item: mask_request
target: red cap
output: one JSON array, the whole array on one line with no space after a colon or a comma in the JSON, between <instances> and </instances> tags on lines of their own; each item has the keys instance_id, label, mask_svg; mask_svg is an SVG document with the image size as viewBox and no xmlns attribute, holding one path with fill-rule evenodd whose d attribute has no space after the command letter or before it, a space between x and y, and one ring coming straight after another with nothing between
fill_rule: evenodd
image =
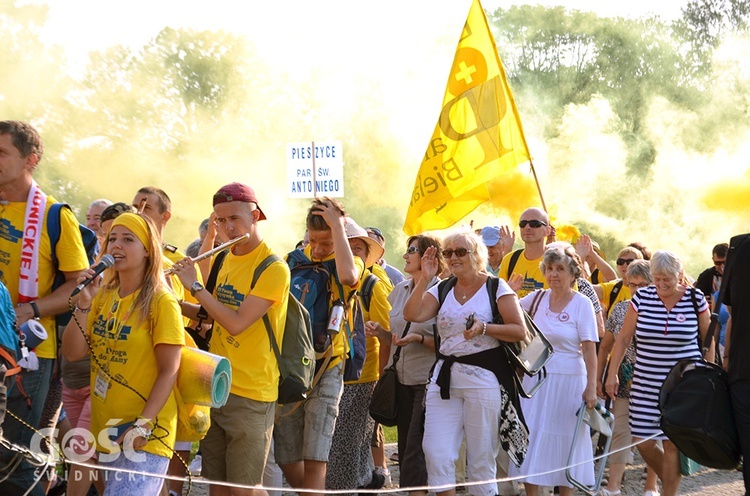
<instances>
[{"instance_id":1,"label":"red cap","mask_svg":"<svg viewBox=\"0 0 750 496\"><path fill-rule=\"evenodd\" d=\"M260 208L255 194L252 188L244 184L236 182L234 182L220 188L213 196L213 205L235 201L250 203L254 203L260 214L259 216L259 220L265 220L266 217Z\"/></svg>"}]
</instances>

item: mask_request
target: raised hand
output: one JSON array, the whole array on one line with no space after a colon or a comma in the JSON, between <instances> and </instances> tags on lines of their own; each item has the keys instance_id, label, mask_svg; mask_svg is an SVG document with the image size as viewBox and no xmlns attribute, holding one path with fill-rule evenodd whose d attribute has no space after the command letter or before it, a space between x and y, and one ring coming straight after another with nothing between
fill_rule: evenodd
<instances>
[{"instance_id":1,"label":"raised hand","mask_svg":"<svg viewBox=\"0 0 750 496\"><path fill-rule=\"evenodd\" d=\"M437 273L438 268L437 253L437 247L431 246L426 249L424 254L421 259L421 270L423 275L428 281L432 279Z\"/></svg>"},{"instance_id":2,"label":"raised hand","mask_svg":"<svg viewBox=\"0 0 750 496\"><path fill-rule=\"evenodd\" d=\"M324 203L316 206L310 211L314 215L322 216L329 227L334 228L337 224L343 227L344 225L344 215L342 215L340 210L327 201Z\"/></svg>"},{"instance_id":3,"label":"raised hand","mask_svg":"<svg viewBox=\"0 0 750 496\"><path fill-rule=\"evenodd\" d=\"M591 239L587 234L582 234L576 243L575 246L576 251L582 260L585 261L587 257L591 254L593 248L592 247Z\"/></svg>"},{"instance_id":4,"label":"raised hand","mask_svg":"<svg viewBox=\"0 0 750 496\"><path fill-rule=\"evenodd\" d=\"M515 232L511 230L509 226L505 225L500 227L500 231L499 233L501 249L503 254L504 255L510 252L513 248L515 242L516 236Z\"/></svg>"}]
</instances>

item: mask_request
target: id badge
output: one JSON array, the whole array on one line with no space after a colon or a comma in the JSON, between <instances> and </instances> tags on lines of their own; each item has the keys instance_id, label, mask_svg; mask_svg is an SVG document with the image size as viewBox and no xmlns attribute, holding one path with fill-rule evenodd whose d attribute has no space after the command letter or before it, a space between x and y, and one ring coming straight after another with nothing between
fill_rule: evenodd
<instances>
[{"instance_id":1,"label":"id badge","mask_svg":"<svg viewBox=\"0 0 750 496\"><path fill-rule=\"evenodd\" d=\"M95 397L101 401L105 401L109 386L109 381L107 377L100 371L97 375L95 382L93 394Z\"/></svg>"}]
</instances>

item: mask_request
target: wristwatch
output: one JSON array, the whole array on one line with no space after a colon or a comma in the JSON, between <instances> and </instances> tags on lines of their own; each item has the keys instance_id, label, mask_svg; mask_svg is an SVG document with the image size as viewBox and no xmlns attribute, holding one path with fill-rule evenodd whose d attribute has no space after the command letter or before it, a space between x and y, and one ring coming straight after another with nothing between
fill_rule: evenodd
<instances>
[{"instance_id":1,"label":"wristwatch","mask_svg":"<svg viewBox=\"0 0 750 496\"><path fill-rule=\"evenodd\" d=\"M203 284L199 281L196 281L191 285L190 290L190 294L194 297L196 293L205 289Z\"/></svg>"}]
</instances>

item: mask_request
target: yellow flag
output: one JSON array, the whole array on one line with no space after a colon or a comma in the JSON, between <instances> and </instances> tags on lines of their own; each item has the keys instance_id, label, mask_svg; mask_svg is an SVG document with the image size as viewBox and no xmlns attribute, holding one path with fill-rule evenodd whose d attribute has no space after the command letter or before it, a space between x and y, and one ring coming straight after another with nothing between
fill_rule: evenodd
<instances>
[{"instance_id":1,"label":"yellow flag","mask_svg":"<svg viewBox=\"0 0 750 496\"><path fill-rule=\"evenodd\" d=\"M519 115L483 10L478 0L474 0L459 41L448 82L439 119L418 172L403 230L410 236L428 230L450 227L490 198L486 187L501 174L522 163L530 161L530 155L523 133Z\"/></svg>"}]
</instances>

